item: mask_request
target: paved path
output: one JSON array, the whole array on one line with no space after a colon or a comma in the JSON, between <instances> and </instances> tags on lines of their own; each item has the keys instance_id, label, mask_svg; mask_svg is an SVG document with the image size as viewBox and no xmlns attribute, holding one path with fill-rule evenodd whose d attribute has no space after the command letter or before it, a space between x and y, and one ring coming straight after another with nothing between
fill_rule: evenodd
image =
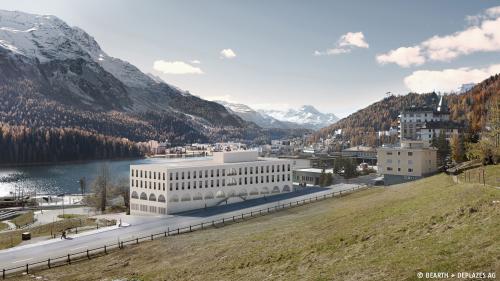
<instances>
[{"instance_id":1,"label":"paved path","mask_svg":"<svg viewBox=\"0 0 500 281\"><path fill-rule=\"evenodd\" d=\"M198 224L202 222L209 222L233 216L237 216L244 212L257 211L260 209L269 208L282 204L286 204L300 200L322 196L326 194L330 194L334 191L340 191L349 190L357 186L352 184L340 184L325 188L310 188L300 191L277 195L264 199L260 198L243 202L210 208L203 210L196 210L171 216L161 217L142 217L138 218L130 217L130 226L124 227L114 227L104 228L97 231L84 232L76 236L73 236L66 240L62 240L58 238L12 248L0 251L0 269L25 266L28 263L32 263L66 255L69 253L79 252L94 248L101 247L105 244L117 243L117 241L121 241L163 232L168 229L175 229Z\"/></svg>"}]
</instances>

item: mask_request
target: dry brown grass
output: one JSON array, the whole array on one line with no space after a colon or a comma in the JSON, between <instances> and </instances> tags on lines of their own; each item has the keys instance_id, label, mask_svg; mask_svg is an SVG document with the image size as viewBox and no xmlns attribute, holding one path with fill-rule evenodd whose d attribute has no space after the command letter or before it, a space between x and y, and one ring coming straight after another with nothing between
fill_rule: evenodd
<instances>
[{"instance_id":1,"label":"dry brown grass","mask_svg":"<svg viewBox=\"0 0 500 281\"><path fill-rule=\"evenodd\" d=\"M500 199L500 190L469 184L453 184L450 178L444 175L438 175L433 177L395 187L370 189L339 198L322 201L218 229L212 229L131 246L96 259L37 273L33 276L20 278L27 281L40 276L46 280L261 280L417 280L416 271L495 271L500 273L500 203L493 203Z\"/></svg>"}]
</instances>

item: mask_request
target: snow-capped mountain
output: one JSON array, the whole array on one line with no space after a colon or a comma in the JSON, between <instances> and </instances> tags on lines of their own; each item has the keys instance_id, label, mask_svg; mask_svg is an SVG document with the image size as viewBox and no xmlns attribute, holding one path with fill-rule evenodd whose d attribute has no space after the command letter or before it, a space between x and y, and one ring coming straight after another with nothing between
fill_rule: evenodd
<instances>
[{"instance_id":1,"label":"snow-capped mountain","mask_svg":"<svg viewBox=\"0 0 500 281\"><path fill-rule=\"evenodd\" d=\"M280 121L285 122L295 123L307 128L318 129L325 127L334 123L340 119L332 113L323 113L319 111L311 105L304 105L298 109L278 110L267 110L261 109L257 111L263 115L267 115Z\"/></svg>"},{"instance_id":2,"label":"snow-capped mountain","mask_svg":"<svg viewBox=\"0 0 500 281\"><path fill-rule=\"evenodd\" d=\"M476 84L477 83L465 83L467 84L462 84L461 86L457 88L456 92L459 94L465 93L466 92L473 88Z\"/></svg>"},{"instance_id":3,"label":"snow-capped mountain","mask_svg":"<svg viewBox=\"0 0 500 281\"><path fill-rule=\"evenodd\" d=\"M227 110L237 115L243 119L247 121L252 122L264 128L294 129L305 128L305 127L299 124L283 121L278 120L266 114L261 113L257 111L246 105L238 103L231 103L226 101L218 101L214 101L226 107Z\"/></svg>"},{"instance_id":4,"label":"snow-capped mountain","mask_svg":"<svg viewBox=\"0 0 500 281\"><path fill-rule=\"evenodd\" d=\"M284 111L276 110L255 110L248 106L243 104L226 102L227 101L215 101L223 105L229 110L245 120L256 123L258 125L265 128L271 128L294 129L298 128L313 129L318 129L335 123L338 119L334 114L326 114L320 112L312 106L308 105L305 105L298 109L289 109Z\"/></svg>"},{"instance_id":5,"label":"snow-capped mountain","mask_svg":"<svg viewBox=\"0 0 500 281\"><path fill-rule=\"evenodd\" d=\"M0 10L0 93L9 95L0 95L1 104L30 106L36 101L47 103L59 112L70 108L74 112L80 112L72 120L91 118L97 113L120 111L120 119L132 118L126 121L143 127L154 134L153 126L167 131L166 135L176 135L177 130L195 136L203 135L214 136L214 130L224 127L247 131L248 122L229 112L222 105L199 98L166 83L156 77L145 74L132 64L111 56L104 52L94 38L78 27L71 27L55 16L37 15L21 12ZM7 114L3 118L4 122L19 122L23 119L41 120L32 113L16 112L24 116L14 118ZM104 133L112 129L112 125L100 125L96 124L91 130ZM68 120L52 119L52 123L62 124L56 126L67 126ZM75 126L82 127L86 124L80 123ZM110 120L98 120L94 122L104 122ZM172 125L175 118L177 126Z\"/></svg>"}]
</instances>

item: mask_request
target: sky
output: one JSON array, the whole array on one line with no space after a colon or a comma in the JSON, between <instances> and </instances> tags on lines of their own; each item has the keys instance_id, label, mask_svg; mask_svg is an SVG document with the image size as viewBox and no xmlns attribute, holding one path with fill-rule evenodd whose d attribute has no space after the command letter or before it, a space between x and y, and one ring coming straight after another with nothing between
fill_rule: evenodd
<instances>
[{"instance_id":1,"label":"sky","mask_svg":"<svg viewBox=\"0 0 500 281\"><path fill-rule=\"evenodd\" d=\"M500 71L500 1L441 0L399 1L322 1L268 0L158 1L106 0L0 0L0 9L57 16L72 26L78 26L93 36L107 54L130 62L146 73L153 73L167 82L200 97L212 100L217 99L246 104L255 108L282 109L309 104L322 111L343 117L384 97L386 93L405 94L409 92L451 91L466 83L478 82Z\"/></svg>"}]
</instances>

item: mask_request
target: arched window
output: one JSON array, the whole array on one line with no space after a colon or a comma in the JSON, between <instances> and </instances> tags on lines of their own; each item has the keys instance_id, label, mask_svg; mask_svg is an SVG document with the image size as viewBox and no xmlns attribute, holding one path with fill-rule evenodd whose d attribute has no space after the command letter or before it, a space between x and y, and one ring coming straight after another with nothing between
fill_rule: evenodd
<instances>
[{"instance_id":1,"label":"arched window","mask_svg":"<svg viewBox=\"0 0 500 281\"><path fill-rule=\"evenodd\" d=\"M193 200L202 200L203 198L201 193L200 192L196 193L193 197Z\"/></svg>"},{"instance_id":2,"label":"arched window","mask_svg":"<svg viewBox=\"0 0 500 281\"><path fill-rule=\"evenodd\" d=\"M147 194L144 192L142 192L140 196L140 199L143 200L147 200L148 198L147 199Z\"/></svg>"},{"instance_id":3,"label":"arched window","mask_svg":"<svg viewBox=\"0 0 500 281\"><path fill-rule=\"evenodd\" d=\"M191 197L190 194L186 193L182 195L181 200L182 201L191 201Z\"/></svg>"},{"instance_id":4,"label":"arched window","mask_svg":"<svg viewBox=\"0 0 500 281\"><path fill-rule=\"evenodd\" d=\"M248 196L248 193L246 189L242 189L238 194L240 196Z\"/></svg>"},{"instance_id":5,"label":"arched window","mask_svg":"<svg viewBox=\"0 0 500 281\"><path fill-rule=\"evenodd\" d=\"M225 198L226 196L224 192L222 191L218 191L216 194L216 198Z\"/></svg>"},{"instance_id":6,"label":"arched window","mask_svg":"<svg viewBox=\"0 0 500 281\"><path fill-rule=\"evenodd\" d=\"M268 187L264 187L262 188L260 193L263 194L269 194L269 190Z\"/></svg>"},{"instance_id":7,"label":"arched window","mask_svg":"<svg viewBox=\"0 0 500 281\"><path fill-rule=\"evenodd\" d=\"M158 202L166 202L164 195L159 195L158 200Z\"/></svg>"},{"instance_id":8,"label":"arched window","mask_svg":"<svg viewBox=\"0 0 500 281\"><path fill-rule=\"evenodd\" d=\"M280 193L280 190L278 186L277 186L273 187L271 194L272 193Z\"/></svg>"},{"instance_id":9,"label":"arched window","mask_svg":"<svg viewBox=\"0 0 500 281\"><path fill-rule=\"evenodd\" d=\"M174 195L169 198L169 202L178 202L179 200L178 196L176 195Z\"/></svg>"},{"instance_id":10,"label":"arched window","mask_svg":"<svg viewBox=\"0 0 500 281\"><path fill-rule=\"evenodd\" d=\"M258 195L259 193L257 188L253 188L250 192L249 194L252 195Z\"/></svg>"},{"instance_id":11,"label":"arched window","mask_svg":"<svg viewBox=\"0 0 500 281\"><path fill-rule=\"evenodd\" d=\"M138 199L139 197L138 198L138 193L135 191L133 191L131 195L131 198Z\"/></svg>"},{"instance_id":12,"label":"arched window","mask_svg":"<svg viewBox=\"0 0 500 281\"><path fill-rule=\"evenodd\" d=\"M149 197L149 201L156 201L156 197L155 194L151 193Z\"/></svg>"},{"instance_id":13,"label":"arched window","mask_svg":"<svg viewBox=\"0 0 500 281\"><path fill-rule=\"evenodd\" d=\"M282 191L285 192L290 192L291 191L290 186L286 185L284 186Z\"/></svg>"},{"instance_id":14,"label":"arched window","mask_svg":"<svg viewBox=\"0 0 500 281\"><path fill-rule=\"evenodd\" d=\"M235 191L234 190L230 190L229 192L228 190L227 197L233 197L237 196Z\"/></svg>"},{"instance_id":15,"label":"arched window","mask_svg":"<svg viewBox=\"0 0 500 281\"><path fill-rule=\"evenodd\" d=\"M213 193L211 192L207 192L205 195L204 199L206 200L210 199L213 199L214 197Z\"/></svg>"}]
</instances>

